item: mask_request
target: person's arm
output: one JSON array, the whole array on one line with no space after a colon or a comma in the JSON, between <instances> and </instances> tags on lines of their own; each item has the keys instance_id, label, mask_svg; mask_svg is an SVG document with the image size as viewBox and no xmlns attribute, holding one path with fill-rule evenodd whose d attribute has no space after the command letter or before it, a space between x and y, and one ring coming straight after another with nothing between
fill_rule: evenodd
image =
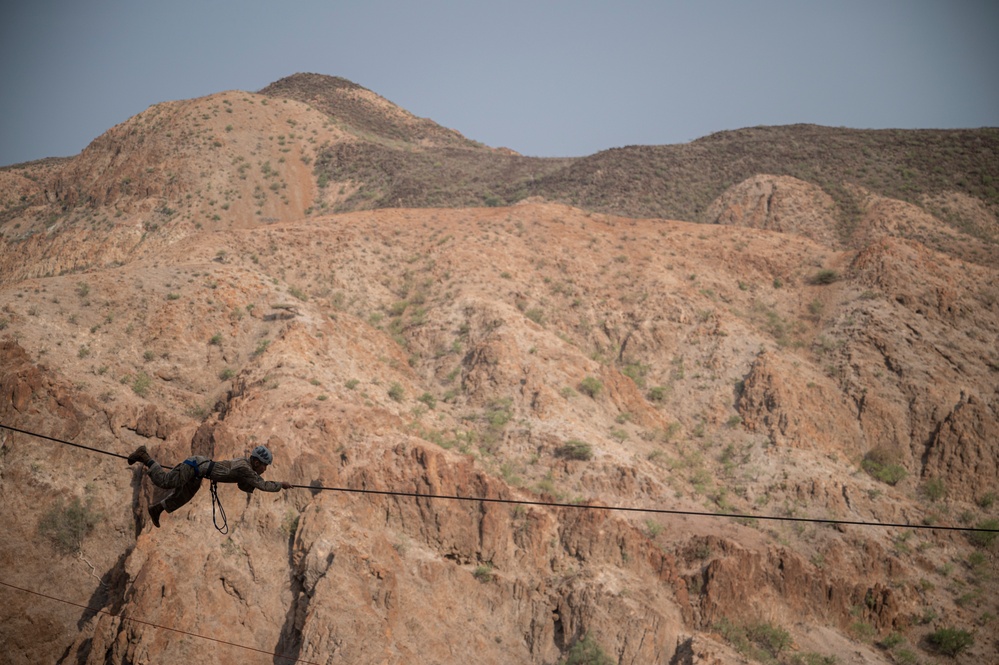
<instances>
[{"instance_id":1,"label":"person's arm","mask_svg":"<svg viewBox=\"0 0 999 665\"><path fill-rule=\"evenodd\" d=\"M242 463L233 465L231 472L237 476L237 482L239 489L251 494L254 489L269 492L277 492L283 489L287 489L285 482L271 481L265 480L259 475L243 460Z\"/></svg>"}]
</instances>

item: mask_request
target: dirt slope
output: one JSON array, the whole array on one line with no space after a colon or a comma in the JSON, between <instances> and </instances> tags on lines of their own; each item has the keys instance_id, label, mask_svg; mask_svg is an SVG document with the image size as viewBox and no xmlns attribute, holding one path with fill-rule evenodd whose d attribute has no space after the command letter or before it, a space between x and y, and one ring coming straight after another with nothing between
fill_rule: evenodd
<instances>
[{"instance_id":1,"label":"dirt slope","mask_svg":"<svg viewBox=\"0 0 999 665\"><path fill-rule=\"evenodd\" d=\"M329 215L308 163L318 142L346 145L359 139L301 101L231 92L158 106L116 128L70 162L4 172L3 250L0 263L0 422L124 454L142 442L167 465L196 453L223 459L267 443L276 455L266 477L306 485L792 517L964 526L995 521L999 422L999 278L995 266L958 255L985 242L907 203L867 193L850 243L835 228L829 193L805 182L759 173L712 203L719 224L621 217L535 200L508 207L371 210ZM208 489L154 530L144 511L159 492L124 461L4 431L0 432L5 582L106 611L102 614L2 587L2 634L12 663L238 662L249 653L175 634L149 624L189 630L271 653L326 663L558 663L590 645L617 663L954 662L934 651L928 636L941 629L966 630L974 639L955 662L988 663L996 659L996 545L986 534L674 515L424 499L302 489L246 496L232 486L219 487L231 533L214 531ZM270 193L261 205L247 201L259 187Z\"/></svg>"}]
</instances>

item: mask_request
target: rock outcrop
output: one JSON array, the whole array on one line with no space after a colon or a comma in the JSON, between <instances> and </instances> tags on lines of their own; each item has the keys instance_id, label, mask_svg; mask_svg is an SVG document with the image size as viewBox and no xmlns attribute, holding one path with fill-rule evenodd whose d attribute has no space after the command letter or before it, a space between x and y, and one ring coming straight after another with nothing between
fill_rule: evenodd
<instances>
[{"instance_id":1,"label":"rock outcrop","mask_svg":"<svg viewBox=\"0 0 999 665\"><path fill-rule=\"evenodd\" d=\"M309 165L319 141L362 141L329 113L358 113L430 151L443 144L475 156L489 151L392 108L371 92L305 76L257 94L235 92L155 107L110 131L75 159L0 173L5 208L0 273L0 423L51 438L0 429L3 579L0 636L9 663L226 662L254 658L330 663L560 663L589 647L620 663L744 663L763 633L780 639L778 662L890 662L927 645L926 634L945 626L977 631L957 663L989 662L996 598L995 545L988 535L920 528L991 523L999 480L999 279L981 229L930 243L934 211L849 189L858 200L855 235L843 237L845 214L813 183L761 174L732 188L711 208L715 224L617 217L535 199L510 207L327 212L353 185L323 188ZM165 466L197 454L225 460L266 443L276 458L264 477L296 485L278 494L218 486L228 532L205 484L193 501L153 526L146 510L165 493L122 458L141 443ZM986 252L966 262L961 247Z\"/></svg>"}]
</instances>

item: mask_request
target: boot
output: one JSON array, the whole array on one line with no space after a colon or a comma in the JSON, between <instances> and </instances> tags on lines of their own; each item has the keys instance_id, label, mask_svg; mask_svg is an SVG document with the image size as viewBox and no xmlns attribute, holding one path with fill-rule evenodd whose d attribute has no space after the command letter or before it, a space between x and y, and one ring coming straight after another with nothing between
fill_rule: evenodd
<instances>
[{"instance_id":1,"label":"boot","mask_svg":"<svg viewBox=\"0 0 999 665\"><path fill-rule=\"evenodd\" d=\"M164 510L164 507L160 504L156 504L149 507L148 511L152 521L155 527L159 529L160 525L159 520L160 516Z\"/></svg>"},{"instance_id":2,"label":"boot","mask_svg":"<svg viewBox=\"0 0 999 665\"><path fill-rule=\"evenodd\" d=\"M148 465L152 460L146 447L143 445L137 448L127 459L129 466L139 461L144 465Z\"/></svg>"}]
</instances>

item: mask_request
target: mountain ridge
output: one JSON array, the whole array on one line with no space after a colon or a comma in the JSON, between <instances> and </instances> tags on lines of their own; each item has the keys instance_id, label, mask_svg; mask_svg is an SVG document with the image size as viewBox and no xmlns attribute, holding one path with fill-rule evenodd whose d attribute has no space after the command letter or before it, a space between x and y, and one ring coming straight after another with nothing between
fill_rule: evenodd
<instances>
[{"instance_id":1,"label":"mountain ridge","mask_svg":"<svg viewBox=\"0 0 999 665\"><path fill-rule=\"evenodd\" d=\"M757 128L707 137L697 146L623 148L569 161L523 157L477 145L342 79L298 75L264 94L235 91L158 105L111 129L75 158L0 170L0 422L125 454L142 443L166 466L195 453L224 460L266 443L276 458L264 478L313 485L803 518L994 528L999 471L999 295L988 133L905 134L875 155L869 134L815 127ZM304 490L248 496L220 485L231 533L216 535L205 491L154 529L145 509L163 495L134 466L4 431L0 436L0 494L5 506L0 558L14 583L103 613L5 591L0 631L13 663L212 662L229 658L149 625L194 630L280 656L330 663L561 663L571 660L687 663L988 662L998 597L995 538L958 532L501 505ZM637 213L668 207L700 211L684 221ZM934 645L946 635L967 635L953 660ZM319 108L323 100L347 110L341 122ZM842 176L865 165L881 182ZM889 172L908 150L910 177ZM798 154L782 174L759 168ZM846 143L821 169L825 146ZM925 167L938 149L943 174Z\"/></svg>"}]
</instances>

